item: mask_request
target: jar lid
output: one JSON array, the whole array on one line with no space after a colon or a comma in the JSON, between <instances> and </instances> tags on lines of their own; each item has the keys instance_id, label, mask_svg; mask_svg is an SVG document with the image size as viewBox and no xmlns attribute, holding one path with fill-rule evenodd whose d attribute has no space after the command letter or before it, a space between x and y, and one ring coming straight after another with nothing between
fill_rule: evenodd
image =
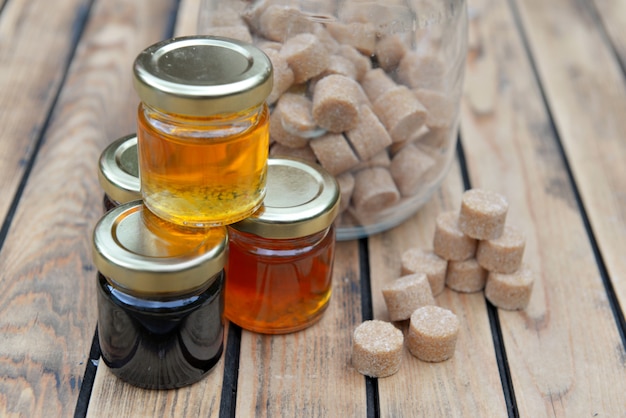
<instances>
[{"instance_id":1,"label":"jar lid","mask_svg":"<svg viewBox=\"0 0 626 418\"><path fill-rule=\"evenodd\" d=\"M255 214L230 226L240 231L251 233L266 238L294 238L306 236L320 231L330 226L337 215L340 197L338 184L333 176L320 166L289 158L268 158L268 164L266 190L266 195L262 206Z\"/></svg>"},{"instance_id":2,"label":"jar lid","mask_svg":"<svg viewBox=\"0 0 626 418\"><path fill-rule=\"evenodd\" d=\"M141 100L149 106L171 113L195 116L207 116L222 113L232 113L260 105L271 92L273 80L272 65L266 54L253 45L232 39L210 36L197 35L169 39L152 45L139 54L134 63L134 86Z\"/></svg>"},{"instance_id":3,"label":"jar lid","mask_svg":"<svg viewBox=\"0 0 626 418\"><path fill-rule=\"evenodd\" d=\"M100 157L98 176L100 184L106 194L113 200L118 203L124 203L142 198L141 197L137 151L137 139L136 134L130 134L116 140L106 147Z\"/></svg>"},{"instance_id":4,"label":"jar lid","mask_svg":"<svg viewBox=\"0 0 626 418\"><path fill-rule=\"evenodd\" d=\"M223 269L226 259L227 231L225 227L205 229L179 227L166 222L157 217L146 208L141 201L133 201L119 206L106 213L96 224L93 234L93 259L97 270L115 284L129 293L170 295L189 292L209 284L217 273Z\"/></svg>"}]
</instances>

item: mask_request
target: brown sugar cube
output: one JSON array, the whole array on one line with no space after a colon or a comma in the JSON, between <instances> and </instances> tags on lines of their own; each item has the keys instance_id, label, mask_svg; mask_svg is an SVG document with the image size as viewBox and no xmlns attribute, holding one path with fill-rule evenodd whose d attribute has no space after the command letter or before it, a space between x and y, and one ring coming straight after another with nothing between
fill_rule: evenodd
<instances>
[{"instance_id":1,"label":"brown sugar cube","mask_svg":"<svg viewBox=\"0 0 626 418\"><path fill-rule=\"evenodd\" d=\"M287 61L294 74L294 83L302 83L322 73L328 67L329 56L326 50L313 34L307 33L302 33L291 38L286 41L280 51L280 53Z\"/></svg>"},{"instance_id":2,"label":"brown sugar cube","mask_svg":"<svg viewBox=\"0 0 626 418\"><path fill-rule=\"evenodd\" d=\"M374 101L374 111L387 129L391 137L394 142L401 142L411 137L424 124L426 117L426 110L413 93L413 92L404 86L399 86L389 91L388 91Z\"/></svg>"},{"instance_id":3,"label":"brown sugar cube","mask_svg":"<svg viewBox=\"0 0 626 418\"><path fill-rule=\"evenodd\" d=\"M319 163L333 175L338 175L350 169L358 164L359 160L346 139L342 134L327 134L310 140L310 146L316 156Z\"/></svg>"},{"instance_id":4,"label":"brown sugar cube","mask_svg":"<svg viewBox=\"0 0 626 418\"><path fill-rule=\"evenodd\" d=\"M354 206L357 211L366 213L377 212L393 205L399 200L400 194L388 170L381 167L374 167L361 170L355 174L355 186L352 199Z\"/></svg>"},{"instance_id":5,"label":"brown sugar cube","mask_svg":"<svg viewBox=\"0 0 626 418\"><path fill-rule=\"evenodd\" d=\"M208 35L231 38L245 42L252 43L252 36L247 26L243 25L238 25L236 26L222 26L209 28L204 32Z\"/></svg>"},{"instance_id":6,"label":"brown sugar cube","mask_svg":"<svg viewBox=\"0 0 626 418\"><path fill-rule=\"evenodd\" d=\"M427 110L426 125L430 128L436 128L449 127L452 123L458 113L455 102L441 93L436 91L425 89L417 89L414 92L419 101L422 103Z\"/></svg>"},{"instance_id":7,"label":"brown sugar cube","mask_svg":"<svg viewBox=\"0 0 626 418\"><path fill-rule=\"evenodd\" d=\"M313 136L319 135L317 125L313 119L312 112L312 103L310 99L303 95L291 93L286 93L281 96L276 105L276 109L280 112L283 128L289 132L305 138Z\"/></svg>"},{"instance_id":8,"label":"brown sugar cube","mask_svg":"<svg viewBox=\"0 0 626 418\"><path fill-rule=\"evenodd\" d=\"M401 364L403 352L404 338L402 332L391 323L378 320L368 320L360 324L354 331L352 345L352 366L360 373L367 376L379 378L390 376L396 373L399 369Z\"/></svg>"},{"instance_id":9,"label":"brown sugar cube","mask_svg":"<svg viewBox=\"0 0 626 418\"><path fill-rule=\"evenodd\" d=\"M412 145L408 145L396 154L391 161L390 172L400 192L404 196L410 196L414 195L424 186L423 177L435 164L435 160L427 154Z\"/></svg>"},{"instance_id":10,"label":"brown sugar cube","mask_svg":"<svg viewBox=\"0 0 626 418\"><path fill-rule=\"evenodd\" d=\"M294 148L300 148L304 147L309 143L309 139L295 134L286 130L283 124L281 112L278 108L275 108L270 117L270 121L269 128L271 141L279 143L287 147Z\"/></svg>"},{"instance_id":11,"label":"brown sugar cube","mask_svg":"<svg viewBox=\"0 0 626 418\"><path fill-rule=\"evenodd\" d=\"M480 240L485 240L498 238L503 233L508 207L508 201L504 196L494 191L482 189L472 189L465 191L462 197L461 208L458 221L459 228L462 232L471 237Z\"/></svg>"},{"instance_id":12,"label":"brown sugar cube","mask_svg":"<svg viewBox=\"0 0 626 418\"><path fill-rule=\"evenodd\" d=\"M360 81L363 90L371 102L373 103L381 96L385 93L399 86L380 68L377 68L367 71Z\"/></svg>"},{"instance_id":13,"label":"brown sugar cube","mask_svg":"<svg viewBox=\"0 0 626 418\"><path fill-rule=\"evenodd\" d=\"M459 229L458 222L458 211L448 211L440 213L437 217L436 222L433 243L434 252L441 257L447 260L462 261L474 257L478 241L466 235Z\"/></svg>"},{"instance_id":14,"label":"brown sugar cube","mask_svg":"<svg viewBox=\"0 0 626 418\"><path fill-rule=\"evenodd\" d=\"M446 275L445 284L451 289L458 292L471 293L481 291L485 286L488 272L478 264L478 262L473 258L461 261L449 261Z\"/></svg>"},{"instance_id":15,"label":"brown sugar cube","mask_svg":"<svg viewBox=\"0 0 626 418\"><path fill-rule=\"evenodd\" d=\"M409 319L414 311L419 308L428 305L434 305L435 301L432 292L426 273L421 272L404 276L397 279L383 288L382 292L391 321L399 321Z\"/></svg>"},{"instance_id":16,"label":"brown sugar cube","mask_svg":"<svg viewBox=\"0 0 626 418\"><path fill-rule=\"evenodd\" d=\"M338 52L340 45L334 38L327 30L324 25L315 25L313 30L313 34L319 39L319 42L323 44L325 48L330 54L334 54Z\"/></svg>"},{"instance_id":17,"label":"brown sugar cube","mask_svg":"<svg viewBox=\"0 0 626 418\"><path fill-rule=\"evenodd\" d=\"M513 273L509 274L490 272L488 276L485 291L486 298L496 307L507 310L519 310L523 309L528 305L532 291L532 287L534 282L534 275L532 271L525 266L523 266Z\"/></svg>"},{"instance_id":18,"label":"brown sugar cube","mask_svg":"<svg viewBox=\"0 0 626 418\"><path fill-rule=\"evenodd\" d=\"M363 105L359 107L360 114L356 126L352 129L346 131L345 134L349 141L361 160L365 161L370 159L379 153L392 143L391 139L385 128L369 106Z\"/></svg>"},{"instance_id":19,"label":"brown sugar cube","mask_svg":"<svg viewBox=\"0 0 626 418\"><path fill-rule=\"evenodd\" d=\"M273 83L272 90L267 99L268 104L274 104L279 99L281 95L287 91L294 81L294 75L285 58L281 55L277 49L265 48L264 51L270 59L273 67Z\"/></svg>"},{"instance_id":20,"label":"brown sugar cube","mask_svg":"<svg viewBox=\"0 0 626 418\"><path fill-rule=\"evenodd\" d=\"M284 41L291 37L296 36L299 34L311 32L313 29L313 24L297 7L280 5L273 4L266 8L259 17L258 24L258 30L265 38L275 41Z\"/></svg>"},{"instance_id":21,"label":"brown sugar cube","mask_svg":"<svg viewBox=\"0 0 626 418\"><path fill-rule=\"evenodd\" d=\"M370 59L359 52L353 47L349 45L340 45L336 53L350 60L354 64L356 71L356 80L361 80L362 78L372 67Z\"/></svg>"},{"instance_id":22,"label":"brown sugar cube","mask_svg":"<svg viewBox=\"0 0 626 418\"><path fill-rule=\"evenodd\" d=\"M439 150L448 148L453 141L456 130L452 129L452 125L445 127L430 127L424 132L420 134L416 141L416 145L433 150Z\"/></svg>"},{"instance_id":23,"label":"brown sugar cube","mask_svg":"<svg viewBox=\"0 0 626 418\"><path fill-rule=\"evenodd\" d=\"M359 84L353 79L340 75L330 75L318 81L315 87L313 98L313 118L319 126L336 133L346 131L356 127L359 119L359 107L363 100L364 95Z\"/></svg>"},{"instance_id":24,"label":"brown sugar cube","mask_svg":"<svg viewBox=\"0 0 626 418\"><path fill-rule=\"evenodd\" d=\"M365 161L361 162L353 168L354 173L355 172L368 168L379 167L387 168L391 165L391 160L387 151L383 150L370 159Z\"/></svg>"},{"instance_id":25,"label":"brown sugar cube","mask_svg":"<svg viewBox=\"0 0 626 418\"><path fill-rule=\"evenodd\" d=\"M421 272L426 274L430 285L433 296L439 295L445 288L445 281L447 266L447 261L436 255L433 251L416 248L410 248L402 253L401 258L401 271L402 275L407 275Z\"/></svg>"},{"instance_id":26,"label":"brown sugar cube","mask_svg":"<svg viewBox=\"0 0 626 418\"><path fill-rule=\"evenodd\" d=\"M322 78L328 75L335 74L342 75L356 80L357 75L357 71L355 66L353 62L347 58L343 56L339 55L331 55L329 61L327 68L321 73L319 77Z\"/></svg>"},{"instance_id":27,"label":"brown sugar cube","mask_svg":"<svg viewBox=\"0 0 626 418\"><path fill-rule=\"evenodd\" d=\"M398 79L404 84L412 88L422 88L436 90L444 90L444 86L445 66L441 59L430 53L420 53L412 51L408 51L403 57L398 65L397 72Z\"/></svg>"},{"instance_id":28,"label":"brown sugar cube","mask_svg":"<svg viewBox=\"0 0 626 418\"><path fill-rule=\"evenodd\" d=\"M410 319L410 323L407 335L407 347L412 355L423 361L432 362L440 362L451 358L454 354L460 326L459 320L455 314L449 310L436 306L424 306L412 313Z\"/></svg>"},{"instance_id":29,"label":"brown sugar cube","mask_svg":"<svg viewBox=\"0 0 626 418\"><path fill-rule=\"evenodd\" d=\"M392 71L396 68L407 51L407 42L398 34L389 34L380 39L376 45L375 52L379 66L387 72Z\"/></svg>"},{"instance_id":30,"label":"brown sugar cube","mask_svg":"<svg viewBox=\"0 0 626 418\"><path fill-rule=\"evenodd\" d=\"M349 205L354 188L355 181L353 173L346 172L336 176L336 180L339 186L340 192L340 201L339 212L345 211Z\"/></svg>"},{"instance_id":31,"label":"brown sugar cube","mask_svg":"<svg viewBox=\"0 0 626 418\"><path fill-rule=\"evenodd\" d=\"M372 23L364 22L366 23L354 22L349 24L337 22L332 22L327 25L326 28L331 35L341 44L350 45L366 56L370 56L374 53L376 46L376 27Z\"/></svg>"},{"instance_id":32,"label":"brown sugar cube","mask_svg":"<svg viewBox=\"0 0 626 418\"><path fill-rule=\"evenodd\" d=\"M282 156L297 158L303 160L313 163L316 163L316 157L311 148L307 146L300 148L293 148L287 147L279 143L274 143L271 147L269 151L269 155L273 157Z\"/></svg>"},{"instance_id":33,"label":"brown sugar cube","mask_svg":"<svg viewBox=\"0 0 626 418\"><path fill-rule=\"evenodd\" d=\"M481 266L491 272L502 273L506 274L515 272L520 266L522 262L525 245L525 238L521 231L517 228L509 225L505 225L503 233L500 237L492 240L483 240L479 242L476 254L476 259Z\"/></svg>"}]
</instances>

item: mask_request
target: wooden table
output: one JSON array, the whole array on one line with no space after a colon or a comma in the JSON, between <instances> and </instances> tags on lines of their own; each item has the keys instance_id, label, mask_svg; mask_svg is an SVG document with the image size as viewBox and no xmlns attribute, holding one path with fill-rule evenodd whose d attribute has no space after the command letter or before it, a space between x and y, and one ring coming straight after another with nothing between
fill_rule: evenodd
<instances>
[{"instance_id":1,"label":"wooden table","mask_svg":"<svg viewBox=\"0 0 626 418\"><path fill-rule=\"evenodd\" d=\"M321 322L303 332L269 338L229 327L225 354L214 372L197 384L175 391L144 391L122 383L100 362L96 337L95 272L91 259L90 233L101 212L101 194L95 166L102 149L112 140L135 130L136 95L131 86L131 63L141 48L173 34L192 34L195 28L199 0L0 0L0 215L0 416L49 417L209 416L448 417L626 417L626 133L626 3L622 0L470 0L469 48L458 157L440 189L424 208L402 226L366 239L338 243L332 302ZM526 232L526 261L538 274L529 308L516 312L497 310L481 294L459 294L446 289L436 302L456 313L462 324L455 357L444 363L428 364L406 354L398 374L380 380L365 378L350 366L351 333L365 318L387 319L380 288L399 275L399 255L409 247L430 248L436 214L459 207L462 190L472 187L490 188L509 197L509 219Z\"/></svg>"}]
</instances>

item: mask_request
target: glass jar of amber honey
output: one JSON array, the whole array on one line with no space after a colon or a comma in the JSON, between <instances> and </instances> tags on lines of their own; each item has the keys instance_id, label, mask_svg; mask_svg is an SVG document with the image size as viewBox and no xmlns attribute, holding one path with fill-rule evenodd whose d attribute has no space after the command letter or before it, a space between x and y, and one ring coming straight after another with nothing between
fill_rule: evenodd
<instances>
[{"instance_id":1,"label":"glass jar of amber honey","mask_svg":"<svg viewBox=\"0 0 626 418\"><path fill-rule=\"evenodd\" d=\"M114 375L136 386L155 389L169 389L187 385L199 380L211 370L223 353L223 299L224 267L227 251L227 232L224 226L203 230L177 227L162 220L148 211L139 200L118 206L106 213L96 225L93 235L93 257L97 270L98 332L102 358Z\"/></svg>"},{"instance_id":2,"label":"glass jar of amber honey","mask_svg":"<svg viewBox=\"0 0 626 418\"><path fill-rule=\"evenodd\" d=\"M268 165L267 194L262 207L252 216L229 226L229 259L226 269L227 273L225 311L227 318L243 328L260 333L275 334L293 332L307 327L320 319L329 302L330 296L335 244L335 231L333 224L339 206L339 190L336 180L321 167L294 159L280 158L270 158Z\"/></svg>"},{"instance_id":3,"label":"glass jar of amber honey","mask_svg":"<svg viewBox=\"0 0 626 418\"><path fill-rule=\"evenodd\" d=\"M142 196L146 206L158 216L175 224L198 227L226 225L240 220L252 214L261 205L265 192L269 135L267 98L273 86L272 65L269 59L260 49L245 43L224 38L204 36L194 36L169 39L151 46L140 53L134 62L134 84L141 101L138 110L138 151Z\"/></svg>"},{"instance_id":4,"label":"glass jar of amber honey","mask_svg":"<svg viewBox=\"0 0 626 418\"><path fill-rule=\"evenodd\" d=\"M104 192L103 205L105 212L121 204L140 199L141 197L137 157L137 138L135 134L129 134L114 141L105 148L100 157L98 175L100 184Z\"/></svg>"}]
</instances>

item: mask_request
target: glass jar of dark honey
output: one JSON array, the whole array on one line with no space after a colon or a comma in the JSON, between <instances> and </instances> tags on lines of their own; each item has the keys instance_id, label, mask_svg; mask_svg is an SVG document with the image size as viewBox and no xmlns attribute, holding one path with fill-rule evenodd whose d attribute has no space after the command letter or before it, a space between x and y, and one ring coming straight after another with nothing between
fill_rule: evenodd
<instances>
[{"instance_id":1,"label":"glass jar of dark honey","mask_svg":"<svg viewBox=\"0 0 626 418\"><path fill-rule=\"evenodd\" d=\"M289 158L270 158L268 165L267 194L262 206L254 215L229 226L229 260L226 268L227 272L225 314L228 319L245 329L261 333L276 334L292 332L308 327L321 318L330 301L335 244L335 230L333 224L339 206L339 188L333 176L319 166Z\"/></svg>"},{"instance_id":2,"label":"glass jar of dark honey","mask_svg":"<svg viewBox=\"0 0 626 418\"><path fill-rule=\"evenodd\" d=\"M158 216L175 224L193 227L221 226L238 221L252 214L261 205L265 192L269 134L268 124L269 114L266 99L272 89L273 77L271 61L261 50L249 44L225 38L202 36L192 36L169 39L150 46L139 54L134 63L134 84L141 101L138 110L138 151L142 196L146 206Z\"/></svg>"},{"instance_id":3,"label":"glass jar of dark honey","mask_svg":"<svg viewBox=\"0 0 626 418\"><path fill-rule=\"evenodd\" d=\"M165 222L148 211L140 201L133 201L119 206L107 212L95 226L93 236L93 258L97 270L98 332L102 358L113 374L125 381L140 387L156 389L176 388L194 383L210 372L220 358L223 350L223 305L224 266L227 256L227 232L224 226L203 230L183 228Z\"/></svg>"},{"instance_id":4,"label":"glass jar of dark honey","mask_svg":"<svg viewBox=\"0 0 626 418\"><path fill-rule=\"evenodd\" d=\"M141 197L137 157L137 138L135 134L129 134L114 141L105 148L100 157L99 162L98 178L101 186L104 191L103 205L105 212L121 204L140 199Z\"/></svg>"}]
</instances>

